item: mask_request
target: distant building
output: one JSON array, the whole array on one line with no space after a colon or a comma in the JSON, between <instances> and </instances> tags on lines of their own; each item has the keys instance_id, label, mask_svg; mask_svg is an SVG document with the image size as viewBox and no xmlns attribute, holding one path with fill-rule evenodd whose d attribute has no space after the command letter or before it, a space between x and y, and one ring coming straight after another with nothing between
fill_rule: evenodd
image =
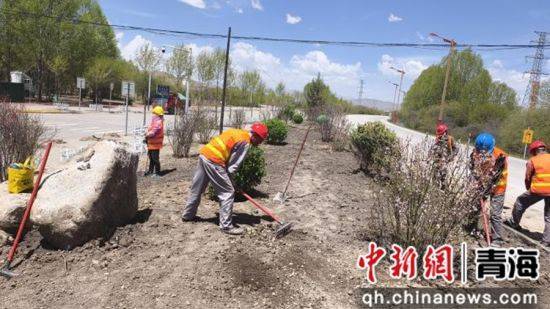
<instances>
[{"instance_id":1,"label":"distant building","mask_svg":"<svg viewBox=\"0 0 550 309\"><path fill-rule=\"evenodd\" d=\"M20 83L24 84L25 94L25 96L33 96L34 94L34 89L32 80L29 76L24 73L20 71L12 71L11 73L10 71L11 78L11 82L20 84Z\"/></svg>"}]
</instances>

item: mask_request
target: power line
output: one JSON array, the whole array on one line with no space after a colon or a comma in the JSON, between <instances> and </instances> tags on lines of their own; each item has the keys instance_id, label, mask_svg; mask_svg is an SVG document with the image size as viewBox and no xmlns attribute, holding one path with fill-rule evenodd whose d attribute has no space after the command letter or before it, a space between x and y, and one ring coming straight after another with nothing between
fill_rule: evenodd
<instances>
[{"instance_id":1,"label":"power line","mask_svg":"<svg viewBox=\"0 0 550 309\"><path fill-rule=\"evenodd\" d=\"M161 35L183 36L212 39L226 39L228 35L224 34L203 33L187 31L125 25L104 23L89 21L85 21L75 17L69 18L62 16L56 16L39 13L24 12L7 9L3 11L26 18L44 18L53 19L60 23L64 22L76 24L87 24L97 26L110 27L116 29L130 31L141 31ZM265 37L261 36L232 36L233 39L248 41L281 42L287 43L306 44L337 46L360 47L401 47L412 48L433 49L437 50L449 48L447 44L435 43L409 43L387 42L342 41L302 39ZM488 50L499 50L522 49L540 48L541 44L476 44L458 43L455 47ZM550 47L550 44L545 44L541 47Z\"/></svg>"}]
</instances>

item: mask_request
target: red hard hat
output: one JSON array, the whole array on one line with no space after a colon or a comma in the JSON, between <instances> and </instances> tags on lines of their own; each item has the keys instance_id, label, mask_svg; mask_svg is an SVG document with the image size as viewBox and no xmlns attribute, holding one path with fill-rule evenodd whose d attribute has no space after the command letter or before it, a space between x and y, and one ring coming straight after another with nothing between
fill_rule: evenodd
<instances>
[{"instance_id":1,"label":"red hard hat","mask_svg":"<svg viewBox=\"0 0 550 309\"><path fill-rule=\"evenodd\" d=\"M436 135L440 136L441 135L448 131L448 126L446 124L442 123L440 124L438 124L436 128Z\"/></svg>"},{"instance_id":2,"label":"red hard hat","mask_svg":"<svg viewBox=\"0 0 550 309\"><path fill-rule=\"evenodd\" d=\"M545 143L540 140L537 140L533 142L529 145L529 153L534 156L537 149L542 147L546 148L546 147Z\"/></svg>"},{"instance_id":3,"label":"red hard hat","mask_svg":"<svg viewBox=\"0 0 550 309\"><path fill-rule=\"evenodd\" d=\"M266 125L262 123L258 122L257 122L253 124L251 128L251 131L255 133L263 139L265 140L268 136L268 129Z\"/></svg>"}]
</instances>

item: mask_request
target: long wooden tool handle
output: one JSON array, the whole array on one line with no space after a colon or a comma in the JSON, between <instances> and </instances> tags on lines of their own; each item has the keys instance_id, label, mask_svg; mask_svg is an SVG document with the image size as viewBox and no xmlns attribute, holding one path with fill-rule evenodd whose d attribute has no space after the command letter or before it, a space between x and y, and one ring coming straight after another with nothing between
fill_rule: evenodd
<instances>
[{"instance_id":1,"label":"long wooden tool handle","mask_svg":"<svg viewBox=\"0 0 550 309\"><path fill-rule=\"evenodd\" d=\"M485 200L482 199L481 204L481 210L483 221L484 228L486 237L486 240L489 247L491 244L490 233L488 221L487 216L487 214L485 210Z\"/></svg>"},{"instance_id":2,"label":"long wooden tool handle","mask_svg":"<svg viewBox=\"0 0 550 309\"><path fill-rule=\"evenodd\" d=\"M34 185L32 193L30 198L27 204L25 212L21 221L17 232L16 237L10 250L7 259L8 263L12 262L19 243L21 239L24 228L29 217L35 199L41 183L41 181L49 155L52 145L51 140L47 145L46 150L42 158L39 169L39 173Z\"/></svg>"},{"instance_id":3,"label":"long wooden tool handle","mask_svg":"<svg viewBox=\"0 0 550 309\"><path fill-rule=\"evenodd\" d=\"M313 126L311 125L310 125L307 130L306 134L301 144L301 146L296 159L292 168L291 171L290 175L284 190L283 193L283 195L285 195L287 191L292 178L295 171L295 169L298 163L305 144L311 128Z\"/></svg>"}]
</instances>

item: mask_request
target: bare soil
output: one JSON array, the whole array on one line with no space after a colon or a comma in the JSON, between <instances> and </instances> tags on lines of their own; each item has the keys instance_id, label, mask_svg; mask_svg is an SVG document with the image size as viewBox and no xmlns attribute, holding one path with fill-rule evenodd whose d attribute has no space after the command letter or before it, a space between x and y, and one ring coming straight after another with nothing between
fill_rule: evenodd
<instances>
[{"instance_id":1,"label":"bare soil","mask_svg":"<svg viewBox=\"0 0 550 309\"><path fill-rule=\"evenodd\" d=\"M289 192L292 198L283 205L271 201L275 194L283 189L305 131L305 125L290 130L286 146L266 145L267 176L254 194L260 203L271 208L284 219L294 223L294 230L282 239L273 240L274 222L256 210L245 200L235 204L235 222L248 230L244 236L229 236L219 232L217 218L218 204L204 198L199 210L200 221L189 223L180 221L180 211L186 199L191 178L197 163L197 157L177 159L171 157L169 146L163 150L161 159L166 175L159 179L140 177L138 182L139 212L134 222L117 229L109 239L93 241L69 252L51 250L35 230L28 233L18 253L15 265L20 276L11 280L0 279L0 308L39 308L43 307L78 308L139 308L162 307L225 308L356 308L355 290L363 284L365 274L356 267L357 257L367 249L369 215L374 203L370 189L376 187L372 180L356 170L358 165L350 152L332 152L329 145L321 142L318 132L311 132ZM538 281L527 286L549 286L548 254L541 257L543 273ZM379 275L382 285L405 286L409 284L391 281L387 276ZM2 247L1 254L5 257L8 247ZM142 156L141 171L147 160Z\"/></svg>"}]
</instances>

